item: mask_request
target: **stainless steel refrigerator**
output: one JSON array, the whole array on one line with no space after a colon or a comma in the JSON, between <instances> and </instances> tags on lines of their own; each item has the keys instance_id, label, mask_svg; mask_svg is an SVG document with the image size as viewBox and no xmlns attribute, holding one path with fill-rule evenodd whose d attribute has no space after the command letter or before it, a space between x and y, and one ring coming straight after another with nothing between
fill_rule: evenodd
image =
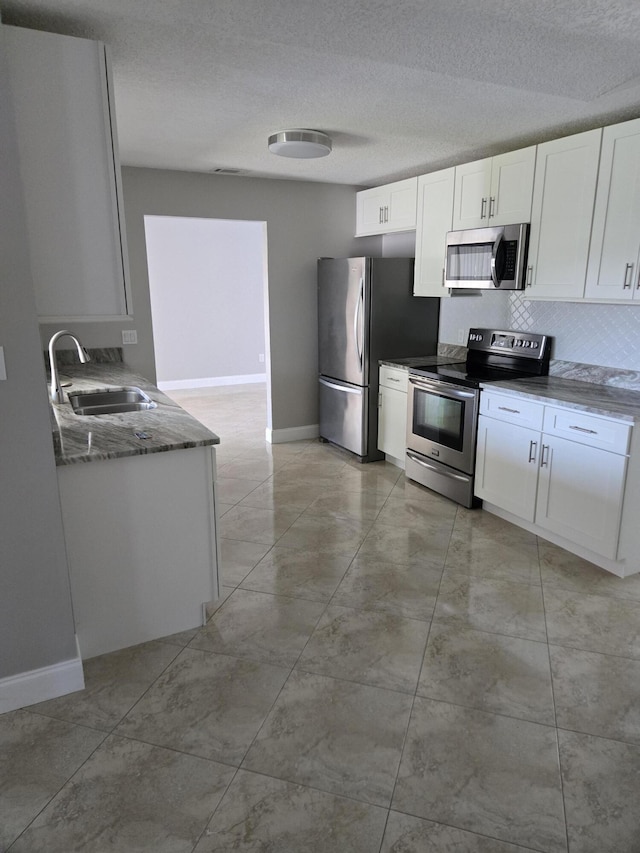
<instances>
[{"instance_id":1,"label":"stainless steel refrigerator","mask_svg":"<svg viewBox=\"0 0 640 853\"><path fill-rule=\"evenodd\" d=\"M439 298L413 297L414 258L376 258L358 257L345 259L321 258L318 263L319 371L319 407L320 437L353 452L363 463L381 459L385 456L377 448L379 360L436 354L438 336Z\"/></svg>"}]
</instances>

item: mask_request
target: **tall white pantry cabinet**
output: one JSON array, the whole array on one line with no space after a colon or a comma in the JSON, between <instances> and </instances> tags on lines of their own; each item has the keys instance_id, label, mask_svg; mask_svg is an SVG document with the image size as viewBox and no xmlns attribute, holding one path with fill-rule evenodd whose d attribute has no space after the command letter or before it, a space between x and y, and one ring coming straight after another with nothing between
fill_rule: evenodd
<instances>
[{"instance_id":1,"label":"tall white pantry cabinet","mask_svg":"<svg viewBox=\"0 0 640 853\"><path fill-rule=\"evenodd\" d=\"M5 25L4 29L19 148L20 172L24 190L30 256L39 321L63 324L68 320L121 318L131 313L121 181L109 60L106 46L99 42Z\"/></svg>"}]
</instances>

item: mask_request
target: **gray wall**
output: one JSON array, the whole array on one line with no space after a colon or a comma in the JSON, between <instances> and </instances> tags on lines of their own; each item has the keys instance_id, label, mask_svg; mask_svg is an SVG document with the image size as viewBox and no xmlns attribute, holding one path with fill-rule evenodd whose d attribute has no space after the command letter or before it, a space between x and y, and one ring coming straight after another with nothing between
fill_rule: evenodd
<instances>
[{"instance_id":1,"label":"gray wall","mask_svg":"<svg viewBox=\"0 0 640 853\"><path fill-rule=\"evenodd\" d=\"M355 225L355 187L307 182L258 179L134 168L123 168L124 195L135 320L139 345L125 349L126 360L150 379L155 380L154 357L144 227L144 215L182 216L261 221L267 222L268 262L268 300L265 310L268 329L267 350L267 375L270 386L272 407L268 415L268 425L275 430L317 424L317 353L316 258L323 256L346 256L366 253L379 247L379 240L352 239Z\"/></svg>"},{"instance_id":2,"label":"gray wall","mask_svg":"<svg viewBox=\"0 0 640 853\"><path fill-rule=\"evenodd\" d=\"M8 95L9 83L4 58L2 25L0 27L0 184L3 188L0 221L0 341L4 349L8 379L0 382L0 654L0 678L47 666L76 657L76 652L67 565L56 476L43 360L38 329L25 230L22 190L19 182L16 140Z\"/></svg>"}]
</instances>

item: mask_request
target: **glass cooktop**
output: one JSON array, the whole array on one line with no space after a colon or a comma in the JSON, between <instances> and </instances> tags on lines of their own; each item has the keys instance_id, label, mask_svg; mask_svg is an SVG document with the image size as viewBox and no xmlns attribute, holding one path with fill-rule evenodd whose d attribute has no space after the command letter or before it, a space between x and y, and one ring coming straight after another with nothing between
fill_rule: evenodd
<instances>
[{"instance_id":1,"label":"glass cooktop","mask_svg":"<svg viewBox=\"0 0 640 853\"><path fill-rule=\"evenodd\" d=\"M503 369L481 365L469 365L465 362L454 362L445 364L412 366L409 372L419 374L433 379L469 387L478 388L481 383L512 379L531 376L530 372L517 369Z\"/></svg>"}]
</instances>

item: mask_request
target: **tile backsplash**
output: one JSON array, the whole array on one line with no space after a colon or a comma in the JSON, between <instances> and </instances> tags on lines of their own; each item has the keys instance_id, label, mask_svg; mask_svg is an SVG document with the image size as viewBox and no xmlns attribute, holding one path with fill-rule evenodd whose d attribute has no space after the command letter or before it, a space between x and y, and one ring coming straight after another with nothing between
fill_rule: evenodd
<instances>
[{"instance_id":1,"label":"tile backsplash","mask_svg":"<svg viewBox=\"0 0 640 853\"><path fill-rule=\"evenodd\" d=\"M546 302L529 300L522 293L488 293L478 297L455 297L441 300L440 327L440 342L458 344L459 329L464 329L465 336L471 326L502 328L550 334L554 339L552 359L622 368L635 371L640 370L640 305L609 305L568 302Z\"/></svg>"}]
</instances>

